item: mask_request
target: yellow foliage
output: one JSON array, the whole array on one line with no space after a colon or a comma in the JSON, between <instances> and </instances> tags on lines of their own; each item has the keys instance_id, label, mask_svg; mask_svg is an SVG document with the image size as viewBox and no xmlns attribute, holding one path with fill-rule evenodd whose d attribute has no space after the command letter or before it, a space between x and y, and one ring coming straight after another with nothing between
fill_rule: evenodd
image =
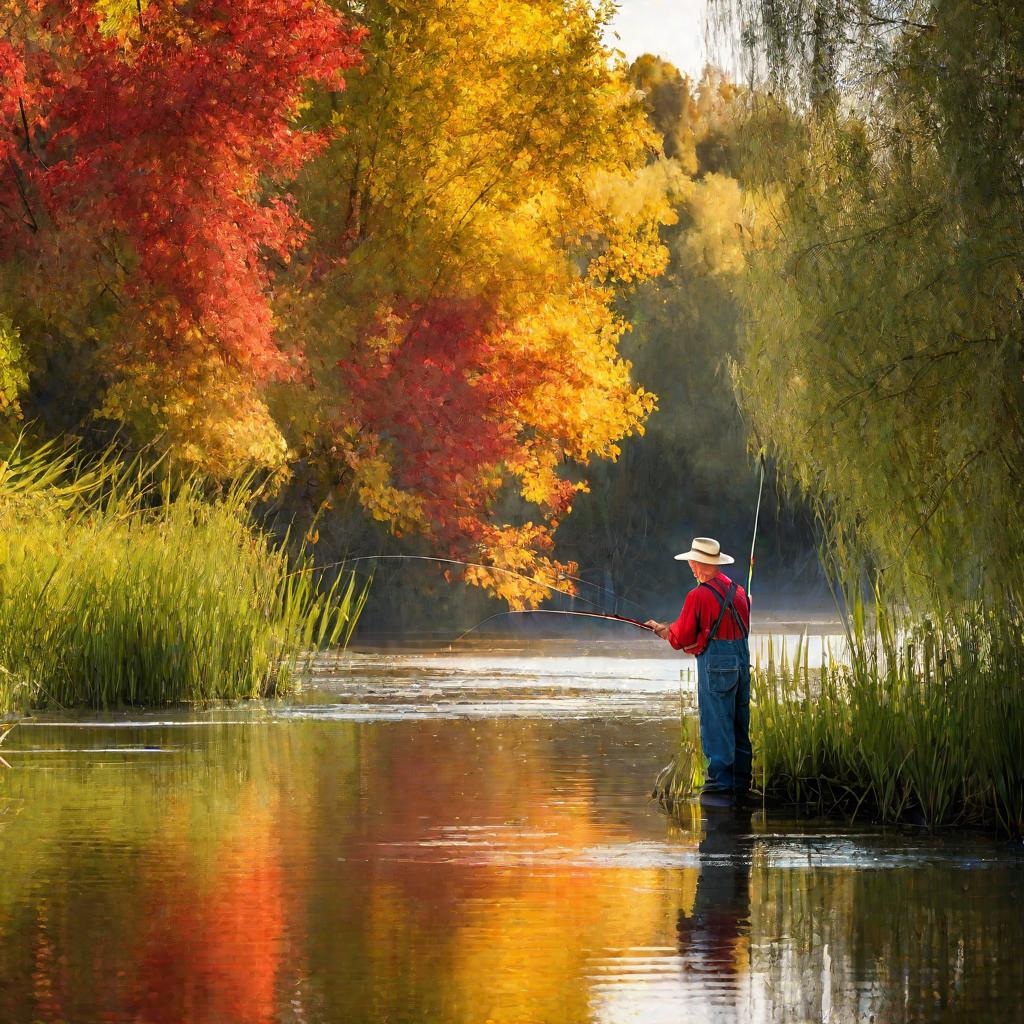
<instances>
[{"instance_id":1,"label":"yellow foliage","mask_svg":"<svg viewBox=\"0 0 1024 1024\"><path fill-rule=\"evenodd\" d=\"M216 477L228 478L253 468L285 472L289 448L260 393L245 376L228 367L216 353L210 352L203 358L190 357L188 364L172 365L154 360L127 368L121 378L108 389L98 415L120 421L140 440L155 438L157 447L170 453L173 460Z\"/></svg>"},{"instance_id":2,"label":"yellow foliage","mask_svg":"<svg viewBox=\"0 0 1024 1024\"><path fill-rule=\"evenodd\" d=\"M506 524L489 528L477 546L476 557L499 571L475 567L466 568L464 577L467 582L485 588L495 596L507 602L510 609L517 610L536 606L551 596L552 588L566 592L574 590L568 577L577 573L578 567L575 563L560 563L540 553L552 547L551 530L548 526L529 523L519 526Z\"/></svg>"},{"instance_id":3,"label":"yellow foliage","mask_svg":"<svg viewBox=\"0 0 1024 1024\"><path fill-rule=\"evenodd\" d=\"M767 213L772 200L769 194L745 191L736 179L722 174L711 173L692 183L683 205L692 223L690 229L680 237L678 253L682 266L706 273L727 275L741 273L746 265L745 254L764 245L773 234L772 223Z\"/></svg>"},{"instance_id":4,"label":"yellow foliage","mask_svg":"<svg viewBox=\"0 0 1024 1024\"><path fill-rule=\"evenodd\" d=\"M346 456L353 473L353 485L364 508L375 520L388 524L396 535L423 530L427 527L421 497L392 485L392 464L378 449L378 438L364 438L360 447L350 446L346 448Z\"/></svg>"},{"instance_id":5,"label":"yellow foliage","mask_svg":"<svg viewBox=\"0 0 1024 1024\"><path fill-rule=\"evenodd\" d=\"M660 227L674 224L679 220L674 206L690 191L692 183L678 162L662 156L638 169L627 172L597 171L590 187L596 213L600 216L604 246L589 263L588 273L595 280L631 284L659 274L665 269L670 254L660 239Z\"/></svg>"},{"instance_id":6,"label":"yellow foliage","mask_svg":"<svg viewBox=\"0 0 1024 1024\"><path fill-rule=\"evenodd\" d=\"M28 377L24 365L24 354L18 328L6 315L0 313L0 416L21 418L22 412L18 398L28 385Z\"/></svg>"},{"instance_id":7,"label":"yellow foliage","mask_svg":"<svg viewBox=\"0 0 1024 1024\"><path fill-rule=\"evenodd\" d=\"M140 12L145 10L148 6L148 0L96 0L95 6L100 15L102 32L106 35L124 38L138 36Z\"/></svg>"},{"instance_id":8,"label":"yellow foliage","mask_svg":"<svg viewBox=\"0 0 1024 1024\"><path fill-rule=\"evenodd\" d=\"M719 174L711 173L692 185L686 206L694 226L680 238L679 255L683 264L712 273L739 273L744 266L744 242L742 232L744 196L739 183L733 178Z\"/></svg>"},{"instance_id":9,"label":"yellow foliage","mask_svg":"<svg viewBox=\"0 0 1024 1024\"><path fill-rule=\"evenodd\" d=\"M519 446L505 465L480 465L473 493L494 496L510 481L536 510L541 525L494 525L485 507L452 509L448 523L428 522L420 496L395 485L398 456L351 421L344 392L337 393L333 435L354 474L353 487L367 513L397 531L451 537L453 524L464 531L463 555L555 575L561 570L542 553L551 547L551 524L567 512L569 496L586 484L565 480L565 464L618 456L620 439L642 429L655 397L634 385L616 346L627 325L613 310L620 289L662 272L669 255L659 231L676 220L673 205L688 182L676 163L657 159L657 141L644 112L642 98L600 40L613 6L568 0L409 0L399 9L368 8L367 64L337 101L319 112L345 133L302 175L301 209L312 230L306 259L297 261L290 286L279 288L276 309L289 334L306 347L323 386L337 389L337 360L396 360L409 327L408 309L443 298L486 300L498 324L490 340L505 361L540 365L535 384L508 415ZM469 577L512 603L536 603L547 592L503 573ZM459 428L472 433L475 424L468 418ZM315 267L316 287L309 287L310 267Z\"/></svg>"}]
</instances>

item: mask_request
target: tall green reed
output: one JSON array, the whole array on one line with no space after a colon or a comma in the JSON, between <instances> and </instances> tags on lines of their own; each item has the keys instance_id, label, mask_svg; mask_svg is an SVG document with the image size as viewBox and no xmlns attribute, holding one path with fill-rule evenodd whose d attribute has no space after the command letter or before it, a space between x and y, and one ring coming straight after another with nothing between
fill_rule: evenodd
<instances>
[{"instance_id":1,"label":"tall green reed","mask_svg":"<svg viewBox=\"0 0 1024 1024\"><path fill-rule=\"evenodd\" d=\"M1012 606L996 612L978 605L966 605L916 620L894 607L877 591L870 609L856 595L850 599L846 641L841 651L826 651L821 668L811 668L805 640L778 653L769 640L766 664L754 663L752 681L752 737L755 754L754 778L766 796L818 813L837 813L891 823L911 822L927 826L970 825L995 828L1010 835L1024 835L1024 616ZM657 782L656 794L663 802L682 801L693 792L694 739L691 735L681 741L679 753Z\"/></svg>"},{"instance_id":2,"label":"tall green reed","mask_svg":"<svg viewBox=\"0 0 1024 1024\"><path fill-rule=\"evenodd\" d=\"M30 452L19 445L0 463L0 711L44 705L106 707L263 696L286 688L313 649L347 644L367 595L351 576L321 587L309 563L291 566L285 553L252 526L249 511L256 492L251 481L242 481L217 496L207 496L199 480L186 480L172 487L137 463L123 463L108 455L83 469L74 452L60 452L52 445Z\"/></svg>"},{"instance_id":3,"label":"tall green reed","mask_svg":"<svg viewBox=\"0 0 1024 1024\"><path fill-rule=\"evenodd\" d=\"M858 596L853 599L846 656L826 658L820 672L813 675L791 663L755 670L753 732L762 777L768 793L822 811L843 810L852 815L866 814L884 822L912 821L932 827L963 824L996 827L1009 834L1024 835L1024 617L1012 607L995 612L978 605L965 605L913 621L876 591L871 622Z\"/></svg>"},{"instance_id":4,"label":"tall green reed","mask_svg":"<svg viewBox=\"0 0 1024 1024\"><path fill-rule=\"evenodd\" d=\"M670 813L678 813L689 798L700 789L704 782L707 763L702 751L699 734L699 725L693 714L684 712L680 716L680 737L676 753L668 765L664 767L656 778L651 797Z\"/></svg>"}]
</instances>

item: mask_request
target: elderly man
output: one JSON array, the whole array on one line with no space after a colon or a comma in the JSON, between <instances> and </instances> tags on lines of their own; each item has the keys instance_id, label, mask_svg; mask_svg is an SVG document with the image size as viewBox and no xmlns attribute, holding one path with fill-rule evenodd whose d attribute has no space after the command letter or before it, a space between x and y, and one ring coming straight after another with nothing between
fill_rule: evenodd
<instances>
[{"instance_id":1,"label":"elderly man","mask_svg":"<svg viewBox=\"0 0 1024 1024\"><path fill-rule=\"evenodd\" d=\"M708 763L707 778L700 795L710 803L733 799L740 804L745 800L751 784L752 750L749 735L750 662L748 642L749 626L749 603L744 589L723 573L719 567L735 562L733 558L721 552L719 542L711 538L695 537L690 550L674 557L688 562L698 585L688 593L678 619L671 625L650 620L645 624L674 648L696 655L698 674L698 702L701 742Z\"/></svg>"}]
</instances>

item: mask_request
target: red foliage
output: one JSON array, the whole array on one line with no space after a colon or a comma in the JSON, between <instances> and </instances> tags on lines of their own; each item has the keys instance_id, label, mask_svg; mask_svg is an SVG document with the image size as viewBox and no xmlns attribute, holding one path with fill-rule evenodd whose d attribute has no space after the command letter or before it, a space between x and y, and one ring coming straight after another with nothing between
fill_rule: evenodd
<instances>
[{"instance_id":1,"label":"red foliage","mask_svg":"<svg viewBox=\"0 0 1024 1024\"><path fill-rule=\"evenodd\" d=\"M404 336L394 345L362 345L360 359L340 363L351 398L349 412L355 421L388 444L395 486L420 496L427 519L448 541L480 542L489 530L482 517L501 482L492 470L521 452L522 408L550 367L526 352L515 353L500 335L504 327L484 301L442 299L410 312Z\"/></svg>"},{"instance_id":2,"label":"red foliage","mask_svg":"<svg viewBox=\"0 0 1024 1024\"><path fill-rule=\"evenodd\" d=\"M0 43L0 159L7 165L0 170L0 253L30 246L44 259L61 251L45 236L65 232L86 238L92 255L120 267L124 305L139 307L164 344L178 342L191 329L216 340L226 356L263 377L288 375L289 364L273 340L264 257L273 253L285 261L304 230L285 198L261 199L268 180L292 175L327 141L323 132L297 130L292 122L308 82L341 90L344 71L357 63L362 30L352 30L324 0L153 0L141 10L131 39L103 34L94 0L25 0L10 43Z\"/></svg>"},{"instance_id":3,"label":"red foliage","mask_svg":"<svg viewBox=\"0 0 1024 1024\"><path fill-rule=\"evenodd\" d=\"M6 129L0 137L0 159L5 164L16 153L19 136L8 127L14 125L20 117L18 98L25 92L25 68L20 54L8 41L0 40L0 117Z\"/></svg>"}]
</instances>

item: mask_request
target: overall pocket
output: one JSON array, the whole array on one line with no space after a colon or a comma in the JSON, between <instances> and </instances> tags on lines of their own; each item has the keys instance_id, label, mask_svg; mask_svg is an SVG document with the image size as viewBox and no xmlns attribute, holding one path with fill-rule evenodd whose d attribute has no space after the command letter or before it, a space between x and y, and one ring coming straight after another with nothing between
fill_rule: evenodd
<instances>
[{"instance_id":1,"label":"overall pocket","mask_svg":"<svg viewBox=\"0 0 1024 1024\"><path fill-rule=\"evenodd\" d=\"M739 682L740 662L738 655L732 654L708 655L707 668L710 691L720 694L727 694L736 688Z\"/></svg>"}]
</instances>

